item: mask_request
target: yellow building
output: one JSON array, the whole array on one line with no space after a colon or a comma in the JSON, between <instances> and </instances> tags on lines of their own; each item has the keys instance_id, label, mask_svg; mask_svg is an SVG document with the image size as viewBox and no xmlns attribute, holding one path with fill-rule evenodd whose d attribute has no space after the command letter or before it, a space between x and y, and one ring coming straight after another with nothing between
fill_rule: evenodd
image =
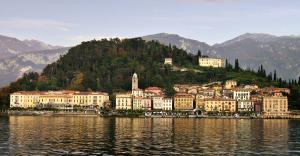
<instances>
[{"instance_id":1,"label":"yellow building","mask_svg":"<svg viewBox=\"0 0 300 156\"><path fill-rule=\"evenodd\" d=\"M209 111L229 112L236 112L236 106L237 108L236 101L232 99L206 99L205 102L205 111L211 112Z\"/></svg>"},{"instance_id":2,"label":"yellow building","mask_svg":"<svg viewBox=\"0 0 300 156\"><path fill-rule=\"evenodd\" d=\"M138 110L142 109L142 103L143 97L134 97L133 100L133 110Z\"/></svg>"},{"instance_id":3,"label":"yellow building","mask_svg":"<svg viewBox=\"0 0 300 156\"><path fill-rule=\"evenodd\" d=\"M206 67L220 68L224 68L225 66L224 60L219 58L204 58L200 57L199 60L199 66Z\"/></svg>"},{"instance_id":4,"label":"yellow building","mask_svg":"<svg viewBox=\"0 0 300 156\"><path fill-rule=\"evenodd\" d=\"M120 93L116 94L116 109L121 110L127 110L132 109L132 97L131 93Z\"/></svg>"},{"instance_id":5,"label":"yellow building","mask_svg":"<svg viewBox=\"0 0 300 156\"><path fill-rule=\"evenodd\" d=\"M231 80L227 80L225 83L225 89L231 89L236 87L237 85L237 81Z\"/></svg>"},{"instance_id":6,"label":"yellow building","mask_svg":"<svg viewBox=\"0 0 300 156\"><path fill-rule=\"evenodd\" d=\"M174 109L177 110L191 110L195 107L193 107L194 96L189 94L181 93L177 93L176 95L175 93L174 100Z\"/></svg>"},{"instance_id":7,"label":"yellow building","mask_svg":"<svg viewBox=\"0 0 300 156\"><path fill-rule=\"evenodd\" d=\"M204 109L205 105L205 96L201 94L197 94L195 99L196 105L196 109Z\"/></svg>"},{"instance_id":8,"label":"yellow building","mask_svg":"<svg viewBox=\"0 0 300 156\"><path fill-rule=\"evenodd\" d=\"M68 106L71 107L75 106L86 107L103 107L104 103L108 101L109 101L109 96L107 93L99 92L89 92L69 91L64 90L62 91L50 91L46 92L32 91L24 91L12 93L10 96L10 107L20 107L27 108L31 107L31 108L35 107L39 105L41 107L51 107L60 108Z\"/></svg>"},{"instance_id":9,"label":"yellow building","mask_svg":"<svg viewBox=\"0 0 300 156\"><path fill-rule=\"evenodd\" d=\"M263 104L262 111L265 115L274 116L287 115L285 114L289 113L288 111L288 98L285 96L265 96L267 97L263 97Z\"/></svg>"},{"instance_id":10,"label":"yellow building","mask_svg":"<svg viewBox=\"0 0 300 156\"><path fill-rule=\"evenodd\" d=\"M10 94L10 106L11 108L14 107L28 108L32 108L36 107L36 106L39 102L39 96L45 94L45 92L27 91L20 91L18 92L17 92Z\"/></svg>"}]
</instances>

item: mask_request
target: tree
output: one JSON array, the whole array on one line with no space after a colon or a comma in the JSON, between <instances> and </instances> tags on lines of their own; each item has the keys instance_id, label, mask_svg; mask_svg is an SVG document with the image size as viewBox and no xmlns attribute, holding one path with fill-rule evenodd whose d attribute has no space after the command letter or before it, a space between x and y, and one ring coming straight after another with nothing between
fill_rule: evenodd
<instances>
[{"instance_id":1,"label":"tree","mask_svg":"<svg viewBox=\"0 0 300 156\"><path fill-rule=\"evenodd\" d=\"M198 58L200 57L202 57L202 54L200 50L199 49L197 54Z\"/></svg>"},{"instance_id":2,"label":"tree","mask_svg":"<svg viewBox=\"0 0 300 156\"><path fill-rule=\"evenodd\" d=\"M300 84L300 77L299 75L298 84L299 86Z\"/></svg>"},{"instance_id":3,"label":"tree","mask_svg":"<svg viewBox=\"0 0 300 156\"><path fill-rule=\"evenodd\" d=\"M277 77L276 70L274 72L273 80L276 81L277 81Z\"/></svg>"},{"instance_id":4,"label":"tree","mask_svg":"<svg viewBox=\"0 0 300 156\"><path fill-rule=\"evenodd\" d=\"M271 71L267 77L268 81L271 82L272 80L272 74Z\"/></svg>"},{"instance_id":5,"label":"tree","mask_svg":"<svg viewBox=\"0 0 300 156\"><path fill-rule=\"evenodd\" d=\"M239 71L240 70L239 63L238 59L235 59L235 64L234 69L235 71Z\"/></svg>"}]
</instances>

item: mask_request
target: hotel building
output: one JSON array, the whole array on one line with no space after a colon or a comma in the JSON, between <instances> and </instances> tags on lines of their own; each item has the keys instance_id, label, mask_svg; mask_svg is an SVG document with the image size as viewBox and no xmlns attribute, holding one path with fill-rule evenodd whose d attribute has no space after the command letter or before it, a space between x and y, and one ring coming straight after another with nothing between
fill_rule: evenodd
<instances>
[{"instance_id":1,"label":"hotel building","mask_svg":"<svg viewBox=\"0 0 300 156\"><path fill-rule=\"evenodd\" d=\"M288 110L288 98L285 96L276 95L274 96L267 96L263 97L263 102L262 111L264 114L265 115L272 116L283 115L289 113Z\"/></svg>"},{"instance_id":2,"label":"hotel building","mask_svg":"<svg viewBox=\"0 0 300 156\"><path fill-rule=\"evenodd\" d=\"M63 109L69 107L69 108L73 108L74 106L85 107L96 107L101 108L99 107L104 107L104 103L109 101L109 96L107 93L101 92L86 92L72 91L64 90L62 91L50 91L46 92L34 91L23 91L12 93L10 96L10 107L14 107L31 108L37 107L37 106L45 108L51 107L52 108L59 108Z\"/></svg>"}]
</instances>

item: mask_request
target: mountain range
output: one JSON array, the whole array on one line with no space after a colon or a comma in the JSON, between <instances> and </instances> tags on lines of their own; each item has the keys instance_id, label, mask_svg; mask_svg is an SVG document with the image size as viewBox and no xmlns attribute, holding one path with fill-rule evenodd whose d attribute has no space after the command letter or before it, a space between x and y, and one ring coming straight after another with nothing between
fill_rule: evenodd
<instances>
[{"instance_id":1,"label":"mountain range","mask_svg":"<svg viewBox=\"0 0 300 156\"><path fill-rule=\"evenodd\" d=\"M160 33L141 37L145 40L156 40L166 45L170 44L186 50L189 53L196 54L199 49L203 55L207 55L213 57L221 57L226 59L233 64L234 60L238 58L240 63L243 68L250 68L256 71L261 63L268 72L272 72L276 69L278 76L284 79L297 79L300 75L300 37L294 36L276 36L267 34L249 33L244 34L232 39L219 44L210 45L206 43L191 39L185 38L175 34ZM15 80L24 73L30 71L35 71L40 72L46 65L54 62L62 55L68 52L68 48L50 45L37 40L21 40L14 38L0 35L0 86L5 85Z\"/></svg>"},{"instance_id":2,"label":"mountain range","mask_svg":"<svg viewBox=\"0 0 300 156\"><path fill-rule=\"evenodd\" d=\"M300 75L300 37L296 36L276 36L267 34L257 33L248 33L244 34L232 39L219 44L211 45L195 40L188 39L175 34L161 33L158 34L150 35L142 37L143 39L148 40L157 40L166 45L175 45L180 48L182 48L189 52L193 54L197 53L198 49L201 50L202 54L207 55L213 57L219 57L228 59L229 62L233 63L236 58L238 58L242 68L250 68L256 71L261 64L265 68L268 73L270 72L274 73L274 70L276 70L277 76L281 77L286 80L293 79L297 79Z\"/></svg>"},{"instance_id":3,"label":"mountain range","mask_svg":"<svg viewBox=\"0 0 300 156\"><path fill-rule=\"evenodd\" d=\"M0 35L0 87L9 83L15 80L23 75L23 73L30 71L35 71L40 72L46 65L56 61L59 57L67 52L69 48L65 48L61 46L53 46L37 40L24 40L22 41L18 39L11 37Z\"/></svg>"}]
</instances>

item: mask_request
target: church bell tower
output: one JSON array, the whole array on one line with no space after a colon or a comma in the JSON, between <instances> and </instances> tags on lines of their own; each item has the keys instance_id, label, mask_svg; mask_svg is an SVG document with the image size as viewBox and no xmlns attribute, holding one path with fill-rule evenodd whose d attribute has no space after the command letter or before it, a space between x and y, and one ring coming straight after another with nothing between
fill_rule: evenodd
<instances>
[{"instance_id":1,"label":"church bell tower","mask_svg":"<svg viewBox=\"0 0 300 156\"><path fill-rule=\"evenodd\" d=\"M132 90L134 90L138 89L138 77L136 73L134 73L132 77Z\"/></svg>"}]
</instances>

